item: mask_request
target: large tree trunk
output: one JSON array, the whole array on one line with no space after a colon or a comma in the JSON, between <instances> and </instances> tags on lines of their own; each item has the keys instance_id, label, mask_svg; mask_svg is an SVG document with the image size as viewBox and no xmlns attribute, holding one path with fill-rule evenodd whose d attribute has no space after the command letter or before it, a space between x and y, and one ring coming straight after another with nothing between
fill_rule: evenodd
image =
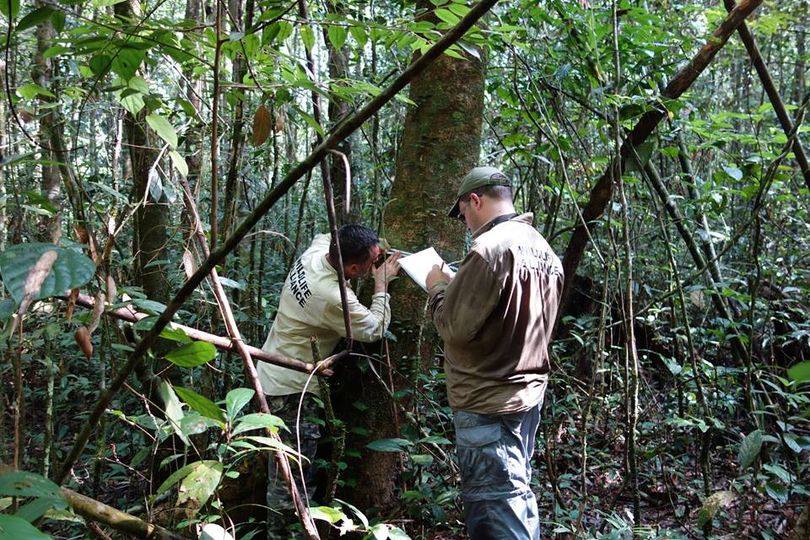
<instances>
[{"instance_id":1,"label":"large tree trunk","mask_svg":"<svg viewBox=\"0 0 810 540\"><path fill-rule=\"evenodd\" d=\"M60 175L57 167L46 162L54 162L59 160L51 150L50 133L55 124L54 120L55 112L50 108L43 107L39 130L39 139L43 161L46 161L41 166L41 182L40 187L42 194L57 210L54 214L42 217L40 221L38 235L41 241L57 242L61 232L59 210L60 186ZM46 89L50 87L50 82L53 75L53 59L43 57L43 53L51 44L54 34L54 28L51 20L47 19L38 25L36 31L37 46L32 71L32 78L37 84ZM38 0L35 4L37 8L42 7L43 3Z\"/></svg>"},{"instance_id":2,"label":"large tree trunk","mask_svg":"<svg viewBox=\"0 0 810 540\"><path fill-rule=\"evenodd\" d=\"M167 203L162 193L157 200L149 190L149 171L158 156L150 144L145 118L147 113L144 108L136 116L127 111L124 118L125 140L129 150L133 180L132 200L138 207L135 214L135 230L133 248L136 266L135 273L145 293L150 299L165 302L170 298L171 287L167 277L167 269L164 262L167 258L168 226L169 220ZM141 16L140 0L129 0L114 5L116 16L126 20Z\"/></svg>"},{"instance_id":3,"label":"large tree trunk","mask_svg":"<svg viewBox=\"0 0 810 540\"><path fill-rule=\"evenodd\" d=\"M347 176L351 171L347 170L345 163L349 163L351 169L351 137L347 137L334 149L346 157L346 161L338 155L332 154L329 159L329 178L332 184L335 201L335 208L339 225L348 222L358 222L360 215L360 206L356 196L352 197L350 191L348 200L351 204L347 208ZM348 75L349 50L347 45L337 48L331 43L325 28L324 36L328 51L328 64L329 76L331 81L346 79ZM334 93L330 92L328 108L328 115L330 126L337 124L341 119L348 116L351 111L349 103L337 97ZM333 0L328 0L326 4L327 11L331 14L341 14L344 10L344 6ZM349 177L349 187L354 180Z\"/></svg>"},{"instance_id":4,"label":"large tree trunk","mask_svg":"<svg viewBox=\"0 0 810 540\"><path fill-rule=\"evenodd\" d=\"M233 113L233 127L231 136L228 169L225 190L223 227L220 232L223 239L229 235L234 222L240 194L239 185L241 157L244 138L243 130L245 101L247 97L246 92L240 87L247 72L247 59L241 54L237 54L233 61L232 72L232 82L236 85L236 102ZM230 13L234 20L231 26L231 32L241 32L239 25L242 21L243 11L242 0L229 0L229 7ZM253 0L249 0L245 15L244 30L252 25L254 6Z\"/></svg>"},{"instance_id":5,"label":"large tree trunk","mask_svg":"<svg viewBox=\"0 0 810 540\"><path fill-rule=\"evenodd\" d=\"M417 104L407 113L396 165L396 175L384 222L384 234L393 247L413 251L432 245L448 260L460 259L464 241L462 225L447 218L446 211L453 204L460 178L471 168L478 164L483 114L484 84L484 63L475 57L462 60L443 55L411 83L409 98ZM390 343L390 363L397 372L392 377L384 366L374 366L386 383L393 379L396 388L410 388L416 380L415 374L434 357L436 340L432 326L424 318L426 294L408 279L401 279L392 284L393 332L398 340ZM353 424L360 423L370 434L353 444L358 448L372 440L398 436L398 419L394 408L403 402L393 400L371 371L356 375L348 389L350 403L360 398L369 408L359 414L343 407L341 412ZM351 499L362 508L373 506L385 508L393 504L401 457L395 453L381 453L362 450L362 460L351 463L347 476L356 479L358 487ZM425 12L429 3L421 2L417 8Z\"/></svg>"},{"instance_id":6,"label":"large tree trunk","mask_svg":"<svg viewBox=\"0 0 810 540\"><path fill-rule=\"evenodd\" d=\"M204 124L201 119L201 99L203 87L199 78L195 76L191 67L183 69L183 78L186 83L185 88L186 97L196 111L197 119L192 127L186 132L186 146L187 150L185 158L188 166L188 181L193 189L197 189L202 165L202 147ZM205 22L201 0L186 0L185 20L199 24Z\"/></svg>"}]
</instances>

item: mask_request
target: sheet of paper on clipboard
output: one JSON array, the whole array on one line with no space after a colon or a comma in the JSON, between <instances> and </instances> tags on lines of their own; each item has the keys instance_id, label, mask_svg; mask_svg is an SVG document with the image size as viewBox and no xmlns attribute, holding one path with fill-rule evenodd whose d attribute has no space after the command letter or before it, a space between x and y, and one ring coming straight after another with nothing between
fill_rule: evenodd
<instances>
[{"instance_id":1,"label":"sheet of paper on clipboard","mask_svg":"<svg viewBox=\"0 0 810 540\"><path fill-rule=\"evenodd\" d=\"M401 258L398 261L401 267L423 290L427 291L426 278L434 265L439 265L440 267L444 264L445 269L452 272L440 256L432 246L423 250Z\"/></svg>"}]
</instances>

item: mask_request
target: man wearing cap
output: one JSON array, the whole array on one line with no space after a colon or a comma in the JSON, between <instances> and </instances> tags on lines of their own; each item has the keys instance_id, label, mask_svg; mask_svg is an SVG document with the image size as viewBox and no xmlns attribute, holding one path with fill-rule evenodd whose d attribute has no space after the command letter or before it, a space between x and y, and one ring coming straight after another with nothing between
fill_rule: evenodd
<instances>
[{"instance_id":1,"label":"man wearing cap","mask_svg":"<svg viewBox=\"0 0 810 540\"><path fill-rule=\"evenodd\" d=\"M427 277L430 313L444 344L446 381L450 405L453 410L466 525L471 539L540 539L537 503L530 486L531 462L549 370L548 345L556 316L563 284L562 264L546 241L532 225L533 215L529 213L518 215L513 205L511 182L500 170L490 167L475 167L463 178L450 217L463 220L473 236L473 245L454 276L435 265Z\"/></svg>"}]
</instances>

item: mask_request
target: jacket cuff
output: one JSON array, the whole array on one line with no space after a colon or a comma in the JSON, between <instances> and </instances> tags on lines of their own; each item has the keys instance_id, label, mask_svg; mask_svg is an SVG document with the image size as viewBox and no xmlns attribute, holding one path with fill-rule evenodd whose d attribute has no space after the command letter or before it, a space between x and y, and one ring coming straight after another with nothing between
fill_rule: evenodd
<instances>
[{"instance_id":1,"label":"jacket cuff","mask_svg":"<svg viewBox=\"0 0 810 540\"><path fill-rule=\"evenodd\" d=\"M440 280L435 283L428 289L428 293L431 298L435 298L436 295L445 291L449 284L449 281L444 280Z\"/></svg>"}]
</instances>

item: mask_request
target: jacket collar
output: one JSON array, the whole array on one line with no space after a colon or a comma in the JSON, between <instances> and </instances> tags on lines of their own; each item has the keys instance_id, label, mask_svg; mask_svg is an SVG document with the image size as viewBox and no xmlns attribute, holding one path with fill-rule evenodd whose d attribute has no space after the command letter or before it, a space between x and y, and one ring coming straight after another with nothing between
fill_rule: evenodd
<instances>
[{"instance_id":1,"label":"jacket collar","mask_svg":"<svg viewBox=\"0 0 810 540\"><path fill-rule=\"evenodd\" d=\"M533 213L528 212L523 214L511 213L501 215L496 217L473 232L472 236L475 238L489 231L500 224L509 221L514 221L527 224L532 226L533 220Z\"/></svg>"}]
</instances>

